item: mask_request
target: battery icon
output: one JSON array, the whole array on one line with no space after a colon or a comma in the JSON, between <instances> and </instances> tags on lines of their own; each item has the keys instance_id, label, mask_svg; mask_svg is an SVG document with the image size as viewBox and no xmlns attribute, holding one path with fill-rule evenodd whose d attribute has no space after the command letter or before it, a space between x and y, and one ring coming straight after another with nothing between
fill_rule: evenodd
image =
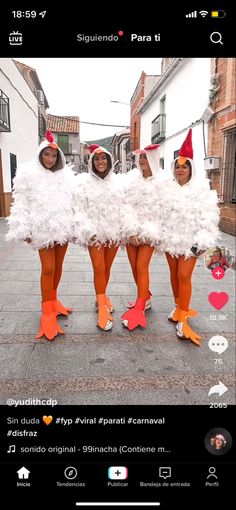
<instances>
[{"instance_id":1,"label":"battery icon","mask_svg":"<svg viewBox=\"0 0 236 510\"><path fill-rule=\"evenodd\" d=\"M223 10L213 10L215 11L211 11L210 16L213 18L224 18L226 16L226 12Z\"/></svg>"}]
</instances>

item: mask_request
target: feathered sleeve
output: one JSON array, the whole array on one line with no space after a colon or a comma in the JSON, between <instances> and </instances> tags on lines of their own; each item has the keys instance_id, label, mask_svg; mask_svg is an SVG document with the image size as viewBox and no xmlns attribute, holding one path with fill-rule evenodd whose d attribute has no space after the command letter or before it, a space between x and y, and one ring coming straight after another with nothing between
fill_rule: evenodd
<instances>
[{"instance_id":1,"label":"feathered sleeve","mask_svg":"<svg viewBox=\"0 0 236 510\"><path fill-rule=\"evenodd\" d=\"M30 207L30 189L29 174L31 167L28 163L18 168L16 175L13 181L13 202L11 206L10 213L9 217L7 218L8 228L8 232L6 235L6 241L21 241L27 238L31 238L31 230Z\"/></svg>"},{"instance_id":2,"label":"feathered sleeve","mask_svg":"<svg viewBox=\"0 0 236 510\"><path fill-rule=\"evenodd\" d=\"M91 182L90 175L86 173L81 173L83 174L78 174L75 178L75 186L73 200L73 219L74 242L79 245L86 246L91 243L91 238L95 235L94 228L94 224L91 219L88 213L89 205L87 196L89 188L91 188ZM96 211L93 213L96 214Z\"/></svg>"},{"instance_id":3,"label":"feathered sleeve","mask_svg":"<svg viewBox=\"0 0 236 510\"><path fill-rule=\"evenodd\" d=\"M216 245L219 238L219 224L220 212L218 204L218 199L216 190L210 190L208 180L204 185L199 191L198 195L199 203L196 225L195 238L195 242L198 246L198 250L203 250L207 249Z\"/></svg>"},{"instance_id":4,"label":"feathered sleeve","mask_svg":"<svg viewBox=\"0 0 236 510\"><path fill-rule=\"evenodd\" d=\"M140 200L140 196L138 190L140 178L138 169L134 169L126 174L123 174L123 193L121 213L121 238L122 242L128 242L129 237L140 234L139 233L138 204Z\"/></svg>"}]
</instances>

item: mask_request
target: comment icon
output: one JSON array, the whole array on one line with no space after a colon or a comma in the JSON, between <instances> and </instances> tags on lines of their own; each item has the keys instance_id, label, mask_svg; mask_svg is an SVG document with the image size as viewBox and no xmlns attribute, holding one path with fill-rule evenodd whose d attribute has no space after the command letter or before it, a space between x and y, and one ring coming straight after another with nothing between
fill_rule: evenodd
<instances>
[{"instance_id":1,"label":"comment icon","mask_svg":"<svg viewBox=\"0 0 236 510\"><path fill-rule=\"evenodd\" d=\"M211 337L208 343L208 344L210 350L219 354L222 354L228 347L228 341L225 337L218 335Z\"/></svg>"},{"instance_id":2,"label":"comment icon","mask_svg":"<svg viewBox=\"0 0 236 510\"><path fill-rule=\"evenodd\" d=\"M166 479L171 477L171 467L159 467L159 477L162 478Z\"/></svg>"}]
</instances>

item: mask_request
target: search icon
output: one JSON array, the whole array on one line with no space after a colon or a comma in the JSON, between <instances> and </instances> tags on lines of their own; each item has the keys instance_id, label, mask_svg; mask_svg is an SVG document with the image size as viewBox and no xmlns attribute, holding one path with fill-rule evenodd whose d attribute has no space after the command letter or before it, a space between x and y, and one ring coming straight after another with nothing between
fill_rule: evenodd
<instances>
[{"instance_id":1,"label":"search icon","mask_svg":"<svg viewBox=\"0 0 236 510\"><path fill-rule=\"evenodd\" d=\"M217 32L213 32L212 34L211 32L210 39L212 43L217 43L215 44L219 43L223 45L222 38L222 37L221 33Z\"/></svg>"}]
</instances>

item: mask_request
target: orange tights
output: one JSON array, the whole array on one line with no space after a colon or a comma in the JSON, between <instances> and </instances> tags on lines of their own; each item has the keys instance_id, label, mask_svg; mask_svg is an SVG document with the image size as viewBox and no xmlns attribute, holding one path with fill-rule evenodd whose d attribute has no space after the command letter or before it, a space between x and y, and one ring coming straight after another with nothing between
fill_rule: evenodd
<instances>
[{"instance_id":1,"label":"orange tights","mask_svg":"<svg viewBox=\"0 0 236 510\"><path fill-rule=\"evenodd\" d=\"M126 247L129 260L132 270L133 275L138 289L138 298L149 299L149 266L154 250L154 248L148 245L143 245L137 246L127 245Z\"/></svg>"},{"instance_id":2,"label":"orange tights","mask_svg":"<svg viewBox=\"0 0 236 510\"><path fill-rule=\"evenodd\" d=\"M114 246L110 247L104 246L99 247L89 246L88 248L93 267L94 275L94 284L96 295L105 294L109 279L110 275L110 270L118 249L119 248Z\"/></svg>"},{"instance_id":3,"label":"orange tights","mask_svg":"<svg viewBox=\"0 0 236 510\"><path fill-rule=\"evenodd\" d=\"M170 277L173 294L175 298L179 298L179 305L182 310L188 311L192 292L192 285L191 280L192 274L198 257L191 257L185 260L184 256L176 257L172 257L170 254L166 253L167 260L170 270Z\"/></svg>"},{"instance_id":4,"label":"orange tights","mask_svg":"<svg viewBox=\"0 0 236 510\"><path fill-rule=\"evenodd\" d=\"M57 289L61 278L62 272L63 261L68 247L68 243L64 245L56 245L52 248L44 249L39 250L39 255L41 262L41 285L42 301L44 302L52 300L52 292Z\"/></svg>"}]
</instances>

